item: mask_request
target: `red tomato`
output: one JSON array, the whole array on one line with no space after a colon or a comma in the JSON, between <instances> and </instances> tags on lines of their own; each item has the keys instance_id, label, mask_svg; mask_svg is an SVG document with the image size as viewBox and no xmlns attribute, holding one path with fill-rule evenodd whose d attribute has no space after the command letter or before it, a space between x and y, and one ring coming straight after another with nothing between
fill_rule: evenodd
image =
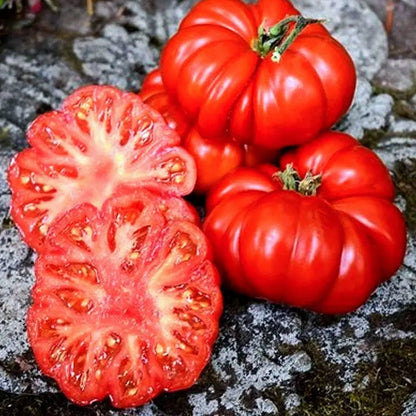
<instances>
[{"instance_id":1,"label":"red tomato","mask_svg":"<svg viewBox=\"0 0 416 416\"><path fill-rule=\"evenodd\" d=\"M181 138L185 137L191 128L190 124L182 110L169 98L163 85L160 70L156 69L147 75L144 80L139 95L144 102L158 111L164 118L168 125L178 133Z\"/></svg>"},{"instance_id":2,"label":"red tomato","mask_svg":"<svg viewBox=\"0 0 416 416\"><path fill-rule=\"evenodd\" d=\"M178 102L188 117L205 138L220 137L226 134L238 141L277 149L306 142L333 125L348 110L353 98L356 81L354 64L345 49L315 20L303 18L288 0L260 0L254 4L247 4L239 0L205 0L198 3L183 20L177 33L168 42L163 50L160 65L164 84L170 97Z\"/></svg>"},{"instance_id":3,"label":"red tomato","mask_svg":"<svg viewBox=\"0 0 416 416\"><path fill-rule=\"evenodd\" d=\"M167 94L160 75L160 70L156 69L147 76L143 82L142 89L139 94L143 101L161 113L170 127L176 130L183 140L182 145L195 159L197 171L197 178L194 192L204 194L226 174L239 166L255 166L262 163L273 161L277 156L277 152L254 145L245 145L220 137L213 139L205 139L193 128L180 108Z\"/></svg>"},{"instance_id":4,"label":"red tomato","mask_svg":"<svg viewBox=\"0 0 416 416\"><path fill-rule=\"evenodd\" d=\"M90 86L80 89L66 99L61 110L48 113L37 118L28 130L28 140L32 147L23 151L14 158L9 169L8 178L12 193L12 217L22 233L24 240L36 250L41 251L44 239L52 222L58 217L77 204L88 202L100 208L104 202L120 187L146 186L164 194L178 196L190 193L193 189L196 178L195 165L192 157L183 149L179 147L180 137L168 127L159 114L141 101L137 95L123 92L115 88L102 86Z\"/></svg>"},{"instance_id":5,"label":"red tomato","mask_svg":"<svg viewBox=\"0 0 416 416\"><path fill-rule=\"evenodd\" d=\"M211 190L207 200L209 214L203 227L214 248L218 265L225 273L226 284L238 291L253 296L325 313L346 313L359 307L380 283L392 276L402 264L406 245L406 233L404 221L400 212L393 203L394 187L388 171L379 158L371 151L346 134L330 132L282 156L280 170L286 168L284 186L281 179L282 172L270 175L270 167L259 169L240 168L229 174Z\"/></svg>"},{"instance_id":6,"label":"red tomato","mask_svg":"<svg viewBox=\"0 0 416 416\"><path fill-rule=\"evenodd\" d=\"M174 391L187 388L195 382L210 357L211 349L218 332L218 322L222 305L218 274L212 264L206 238L195 224L175 219L174 210L167 216L157 208L160 202L143 189L135 193L111 199L103 204L102 211L90 204L81 204L71 210L61 219L53 224L46 240L46 250L38 258L35 267L37 281L33 291L33 304L29 310L27 324L29 339L39 366L45 374L55 379L64 393L77 404L84 405L109 396L115 407L138 406L150 400L163 391Z\"/></svg>"}]
</instances>

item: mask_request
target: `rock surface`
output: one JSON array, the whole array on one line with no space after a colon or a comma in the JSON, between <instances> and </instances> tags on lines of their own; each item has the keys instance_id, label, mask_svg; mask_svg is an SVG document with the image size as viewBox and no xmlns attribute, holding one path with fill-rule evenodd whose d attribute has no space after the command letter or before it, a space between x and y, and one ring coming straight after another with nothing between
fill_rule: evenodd
<instances>
[{"instance_id":1,"label":"rock surface","mask_svg":"<svg viewBox=\"0 0 416 416\"><path fill-rule=\"evenodd\" d=\"M402 78L392 77L388 65L397 65L387 60L387 39L380 20L361 0L296 0L296 5L307 14L328 17L328 26L354 57L360 76L353 108L339 125L340 129L348 131L376 150L394 173L399 193L398 204L405 212L409 225L409 245L404 265L393 279L379 288L369 301L355 313L342 317L327 317L241 297L226 292L220 335L210 363L197 384L187 391L163 395L142 408L123 411L113 411L107 402L81 409L69 403L57 390L54 384L39 373L26 340L25 315L30 302L30 289L33 283L33 255L21 241L8 216L9 193L4 172L13 153L26 146L24 131L36 115L58 106L66 96L78 86L93 82L110 83L129 90L137 90L146 72L157 65L161 45L175 30L180 19L195 1L190 0L130 1L115 0L98 1L93 19L85 15L85 1L64 2L58 16L46 10L32 27L17 30L0 45L0 261L0 414L152 416L269 415L396 415L409 416L415 414L416 360L416 118L410 110L415 94L413 83L402 85Z\"/></svg>"}]
</instances>

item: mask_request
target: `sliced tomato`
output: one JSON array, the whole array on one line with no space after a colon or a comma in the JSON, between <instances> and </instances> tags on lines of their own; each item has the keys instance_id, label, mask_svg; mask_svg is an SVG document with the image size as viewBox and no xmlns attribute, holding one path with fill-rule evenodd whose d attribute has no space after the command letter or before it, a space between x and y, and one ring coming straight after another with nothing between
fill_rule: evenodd
<instances>
[{"instance_id":1,"label":"sliced tomato","mask_svg":"<svg viewBox=\"0 0 416 416\"><path fill-rule=\"evenodd\" d=\"M64 393L75 403L85 405L108 396L115 407L129 407L141 405L163 391L173 391L189 387L195 382L210 357L212 345L217 335L222 303L218 274L211 262L211 255L206 238L195 224L167 218L149 193L138 191L133 194L112 199L104 203L102 210L90 204L78 205L52 226L46 242L46 252L38 257L35 268L37 281L33 291L33 304L29 311L27 323L29 339L39 366L45 374L55 379Z\"/></svg>"},{"instance_id":2,"label":"sliced tomato","mask_svg":"<svg viewBox=\"0 0 416 416\"><path fill-rule=\"evenodd\" d=\"M22 233L24 240L37 251L41 251L44 239L52 222L75 205L88 202L99 208L121 186L137 187L142 186L170 195L178 196L188 194L193 190L196 179L195 165L192 157L183 149L179 147L180 137L167 126L160 114L143 103L137 95L123 92L113 87L101 86L89 86L78 90L66 99L61 110L48 113L37 118L28 130L28 141L32 147L23 151L12 160L8 174L9 183L12 190L12 217Z\"/></svg>"}]
</instances>

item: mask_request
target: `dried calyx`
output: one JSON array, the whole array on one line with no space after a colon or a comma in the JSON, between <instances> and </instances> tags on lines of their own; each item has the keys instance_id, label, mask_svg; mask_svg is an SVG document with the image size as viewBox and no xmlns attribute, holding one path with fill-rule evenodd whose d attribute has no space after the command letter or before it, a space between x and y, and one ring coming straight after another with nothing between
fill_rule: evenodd
<instances>
[{"instance_id":1,"label":"dried calyx","mask_svg":"<svg viewBox=\"0 0 416 416\"><path fill-rule=\"evenodd\" d=\"M288 164L285 170L276 172L273 176L273 179L280 181L283 185L283 190L290 190L298 192L305 196L315 196L319 187L322 182L322 175L313 175L310 171L306 173L305 177L302 179L297 171L294 169L293 164Z\"/></svg>"}]
</instances>

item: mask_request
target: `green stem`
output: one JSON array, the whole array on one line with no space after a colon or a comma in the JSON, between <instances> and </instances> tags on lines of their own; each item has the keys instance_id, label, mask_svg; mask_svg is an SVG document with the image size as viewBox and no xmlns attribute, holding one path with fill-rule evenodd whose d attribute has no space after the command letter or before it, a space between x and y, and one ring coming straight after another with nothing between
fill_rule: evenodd
<instances>
[{"instance_id":1,"label":"green stem","mask_svg":"<svg viewBox=\"0 0 416 416\"><path fill-rule=\"evenodd\" d=\"M289 190L297 192L305 196L315 196L319 187L322 182L322 175L313 175L310 171L306 173L305 177L302 179L298 173L293 167L293 164L288 164L285 170L277 172L273 175L273 179L278 180L282 183L284 190Z\"/></svg>"},{"instance_id":2,"label":"green stem","mask_svg":"<svg viewBox=\"0 0 416 416\"><path fill-rule=\"evenodd\" d=\"M320 23L324 20L306 18L300 15L296 15L292 16L289 16L267 30L265 30L263 24L259 27L258 34L258 38L254 41L253 48L263 59L273 50L272 60L276 62L280 61L282 55L304 29L306 27L310 24ZM291 24L295 23L294 27L291 28Z\"/></svg>"}]
</instances>

